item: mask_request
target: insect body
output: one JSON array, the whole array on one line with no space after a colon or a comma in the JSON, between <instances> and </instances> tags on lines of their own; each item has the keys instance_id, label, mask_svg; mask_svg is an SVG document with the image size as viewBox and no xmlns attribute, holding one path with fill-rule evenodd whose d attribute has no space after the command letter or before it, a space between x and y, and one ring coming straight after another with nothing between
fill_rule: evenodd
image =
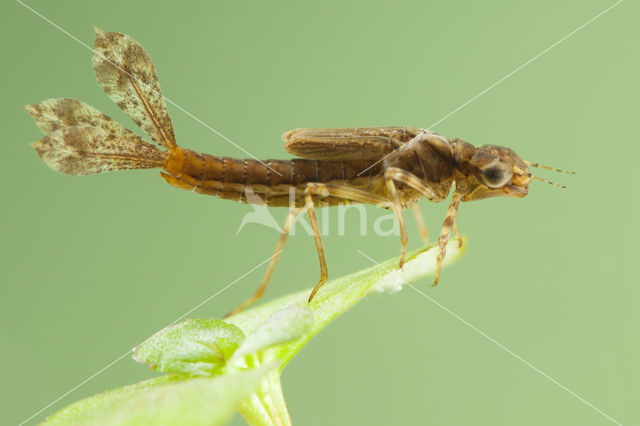
<instances>
[{"instance_id":1,"label":"insect body","mask_svg":"<svg viewBox=\"0 0 640 426\"><path fill-rule=\"evenodd\" d=\"M327 278L327 270L314 206L350 203L366 203L393 210L399 222L401 234L400 268L404 262L407 237L402 212L423 196L434 202L445 200L453 187L453 195L438 241L437 269L434 285L438 282L446 245L455 222L460 202L499 196L525 197L532 177L525 162L509 148L487 145L478 148L458 139L451 140L423 129L404 127L385 127L334 129L294 129L284 134L285 150L301 158L278 160L237 159L198 153L178 146L151 59L137 42L126 35L97 30L93 62L97 80L109 97L141 127L162 150L138 136L87 104L69 98L51 99L26 107L46 136L32 146L50 167L66 174L83 175L115 170L161 168L163 178L173 186L236 201L252 202L251 192L269 206L291 207L273 258L256 293L233 312L239 311L262 296L296 214L307 211L313 231L320 263L321 278L309 297L309 303Z\"/></svg>"}]
</instances>

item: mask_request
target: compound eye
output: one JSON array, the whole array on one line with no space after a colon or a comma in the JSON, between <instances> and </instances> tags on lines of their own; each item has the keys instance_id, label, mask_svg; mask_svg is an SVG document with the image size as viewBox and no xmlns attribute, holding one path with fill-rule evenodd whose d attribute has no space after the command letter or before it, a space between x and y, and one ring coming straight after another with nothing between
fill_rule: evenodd
<instances>
[{"instance_id":1,"label":"compound eye","mask_svg":"<svg viewBox=\"0 0 640 426\"><path fill-rule=\"evenodd\" d=\"M496 162L482 169L481 175L485 184L490 188L498 188L503 186L510 182L512 177L512 171L504 164L500 162Z\"/></svg>"}]
</instances>

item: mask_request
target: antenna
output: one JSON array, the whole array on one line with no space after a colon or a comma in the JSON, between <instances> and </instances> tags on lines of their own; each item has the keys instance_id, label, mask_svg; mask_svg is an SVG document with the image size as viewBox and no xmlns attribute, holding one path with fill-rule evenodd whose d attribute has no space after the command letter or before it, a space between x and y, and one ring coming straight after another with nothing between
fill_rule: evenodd
<instances>
[{"instance_id":1,"label":"antenna","mask_svg":"<svg viewBox=\"0 0 640 426\"><path fill-rule=\"evenodd\" d=\"M525 162L528 166L532 167L541 168L549 170L567 174L576 174L576 172L572 171L562 170L564 169L559 169L533 162L530 162L525 160Z\"/></svg>"},{"instance_id":2,"label":"antenna","mask_svg":"<svg viewBox=\"0 0 640 426\"><path fill-rule=\"evenodd\" d=\"M530 175L531 177L535 179L551 185L565 189L567 188L567 186L558 184L553 182L539 177L534 175Z\"/></svg>"}]
</instances>

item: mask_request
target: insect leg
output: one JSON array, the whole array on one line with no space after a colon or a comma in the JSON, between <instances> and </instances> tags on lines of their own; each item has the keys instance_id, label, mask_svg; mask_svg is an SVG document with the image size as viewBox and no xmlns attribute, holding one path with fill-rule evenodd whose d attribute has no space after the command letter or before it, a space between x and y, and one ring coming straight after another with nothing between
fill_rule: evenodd
<instances>
[{"instance_id":1,"label":"insect leg","mask_svg":"<svg viewBox=\"0 0 640 426\"><path fill-rule=\"evenodd\" d=\"M438 241L438 249L436 273L432 286L437 286L441 273L441 265L446 253L446 247L452 228L454 227L459 205L464 193L460 192L454 192L454 193L445 218Z\"/></svg>"},{"instance_id":2,"label":"insect leg","mask_svg":"<svg viewBox=\"0 0 640 426\"><path fill-rule=\"evenodd\" d=\"M314 207L312 195L315 194L325 197L330 197L341 198L352 202L372 204L385 207L389 207L389 201L385 198L357 189L333 184L313 183L307 183L305 190L305 198L306 206L313 232L319 259L321 271L321 278L312 291L309 297L308 302L310 303L318 291L326 281L328 276L324 252Z\"/></svg>"},{"instance_id":3,"label":"insect leg","mask_svg":"<svg viewBox=\"0 0 640 426\"><path fill-rule=\"evenodd\" d=\"M455 222L454 225L453 229L455 234L458 241L458 248L461 248L463 244L463 240L461 236L461 235L457 222Z\"/></svg>"},{"instance_id":4,"label":"insect leg","mask_svg":"<svg viewBox=\"0 0 640 426\"><path fill-rule=\"evenodd\" d=\"M313 232L320 265L321 275L320 279L312 291L307 301L310 303L317 292L326 281L328 276L326 262L320 234L312 196L312 193L319 193L318 190L321 185L308 184L305 188L305 200L307 211Z\"/></svg>"},{"instance_id":5,"label":"insect leg","mask_svg":"<svg viewBox=\"0 0 640 426\"><path fill-rule=\"evenodd\" d=\"M296 216L301 212L307 208L294 208L290 209L283 226L281 234L274 250L274 254L270 261L266 271L260 284L253 296L246 300L225 316L225 318L241 311L262 297L263 294L274 270L283 248L288 237L291 225Z\"/></svg>"},{"instance_id":6,"label":"insect leg","mask_svg":"<svg viewBox=\"0 0 640 426\"><path fill-rule=\"evenodd\" d=\"M429 234L422 215L421 210L417 202L413 205L413 209L419 229L419 232L424 244L427 245L429 244Z\"/></svg>"},{"instance_id":7,"label":"insect leg","mask_svg":"<svg viewBox=\"0 0 640 426\"><path fill-rule=\"evenodd\" d=\"M392 206L399 224L401 236L401 254L398 268L403 266L406 254L406 247L408 240L401 209L402 207L398 193L394 181L398 181L419 191L429 199L435 198L436 194L429 188L425 185L413 174L397 167L388 167L385 171L385 181L391 197Z\"/></svg>"}]
</instances>

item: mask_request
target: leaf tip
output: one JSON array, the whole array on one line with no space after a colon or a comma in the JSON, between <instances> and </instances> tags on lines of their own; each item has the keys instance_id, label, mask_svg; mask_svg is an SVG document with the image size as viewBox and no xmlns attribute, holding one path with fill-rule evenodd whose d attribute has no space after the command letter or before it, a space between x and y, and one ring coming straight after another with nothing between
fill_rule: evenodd
<instances>
[{"instance_id":1,"label":"leaf tip","mask_svg":"<svg viewBox=\"0 0 640 426\"><path fill-rule=\"evenodd\" d=\"M431 247L422 250L411 256L400 270L382 267L386 272L369 290L370 293L393 293L401 290L404 285L417 281L427 276L435 274L437 267L437 246L433 245ZM446 267L456 260L466 251L467 245L467 240L464 236L461 243L457 239L449 241L447 245L447 253L445 258L442 262L442 267Z\"/></svg>"}]
</instances>

